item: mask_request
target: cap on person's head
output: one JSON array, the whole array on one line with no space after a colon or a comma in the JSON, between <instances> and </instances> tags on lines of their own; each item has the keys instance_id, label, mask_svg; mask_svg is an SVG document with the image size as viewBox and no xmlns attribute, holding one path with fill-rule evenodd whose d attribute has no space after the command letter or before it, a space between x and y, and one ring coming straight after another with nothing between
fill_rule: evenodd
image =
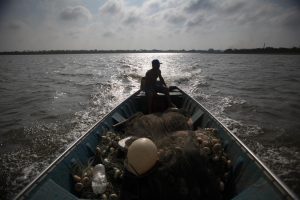
<instances>
[{"instance_id":1,"label":"cap on person's head","mask_svg":"<svg viewBox=\"0 0 300 200\"><path fill-rule=\"evenodd\" d=\"M160 63L158 59L154 59L152 62L152 66L158 66L163 63Z\"/></svg>"}]
</instances>

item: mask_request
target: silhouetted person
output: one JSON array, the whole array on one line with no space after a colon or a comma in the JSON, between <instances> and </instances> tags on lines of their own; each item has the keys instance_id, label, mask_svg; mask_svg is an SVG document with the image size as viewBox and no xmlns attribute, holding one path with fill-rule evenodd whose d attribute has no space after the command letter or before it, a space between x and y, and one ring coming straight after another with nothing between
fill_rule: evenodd
<instances>
[{"instance_id":1,"label":"silhouetted person","mask_svg":"<svg viewBox=\"0 0 300 200\"><path fill-rule=\"evenodd\" d=\"M158 92L166 95L168 100L168 106L171 107L175 107L174 103L173 105L172 103L169 94L169 90L161 74L160 68L160 64L159 60L156 59L152 61L152 69L151 69L146 72L145 81L145 91L147 96L148 108L148 112L150 113L152 112L153 100L154 95ZM159 81L156 80L159 78Z\"/></svg>"}]
</instances>

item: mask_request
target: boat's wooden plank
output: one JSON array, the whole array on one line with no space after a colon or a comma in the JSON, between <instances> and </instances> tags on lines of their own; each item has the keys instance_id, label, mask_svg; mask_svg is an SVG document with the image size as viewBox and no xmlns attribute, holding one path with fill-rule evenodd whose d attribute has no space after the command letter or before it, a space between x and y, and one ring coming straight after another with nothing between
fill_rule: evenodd
<instances>
[{"instance_id":1,"label":"boat's wooden plank","mask_svg":"<svg viewBox=\"0 0 300 200\"><path fill-rule=\"evenodd\" d=\"M88 150L89 151L94 154L95 154L95 147L94 147L88 142L86 143L85 144L85 145Z\"/></svg>"},{"instance_id":2,"label":"boat's wooden plank","mask_svg":"<svg viewBox=\"0 0 300 200\"><path fill-rule=\"evenodd\" d=\"M200 121L201 119L204 114L203 110L200 109L196 111L192 116L193 117L191 117L194 128L197 128L195 126L199 123L199 119Z\"/></svg>"},{"instance_id":3,"label":"boat's wooden plank","mask_svg":"<svg viewBox=\"0 0 300 200\"><path fill-rule=\"evenodd\" d=\"M56 199L71 200L78 200L78 198L63 188L57 184L51 179L48 179L39 189L37 192L32 195L31 199L34 200L52 200Z\"/></svg>"},{"instance_id":4,"label":"boat's wooden plank","mask_svg":"<svg viewBox=\"0 0 300 200\"><path fill-rule=\"evenodd\" d=\"M254 200L252 199L261 200L271 199L274 200L279 200L283 198L282 196L277 193L274 189L264 178L260 178L253 184L237 196L232 199L235 200Z\"/></svg>"},{"instance_id":5,"label":"boat's wooden plank","mask_svg":"<svg viewBox=\"0 0 300 200\"><path fill-rule=\"evenodd\" d=\"M82 161L75 155L73 154L64 158L63 162L61 162L54 167L50 172L48 176L48 178L51 178L54 182L68 191L73 191L73 185L72 170L73 170L75 165L82 165Z\"/></svg>"},{"instance_id":6,"label":"boat's wooden plank","mask_svg":"<svg viewBox=\"0 0 300 200\"><path fill-rule=\"evenodd\" d=\"M88 150L91 150L93 153L95 150L95 148L98 143L102 133L100 129L98 128L97 128L91 133L93 134L91 134L87 137L85 139L82 143L85 143L87 148L93 148Z\"/></svg>"},{"instance_id":7,"label":"boat's wooden plank","mask_svg":"<svg viewBox=\"0 0 300 200\"><path fill-rule=\"evenodd\" d=\"M118 123L122 122L126 120L127 119L123 117L119 112L115 112L112 116L113 119Z\"/></svg>"},{"instance_id":8,"label":"boat's wooden plank","mask_svg":"<svg viewBox=\"0 0 300 200\"><path fill-rule=\"evenodd\" d=\"M129 110L131 110L131 115L137 112L137 111L134 101L131 99L129 99L127 103L128 107L129 105Z\"/></svg>"}]
</instances>

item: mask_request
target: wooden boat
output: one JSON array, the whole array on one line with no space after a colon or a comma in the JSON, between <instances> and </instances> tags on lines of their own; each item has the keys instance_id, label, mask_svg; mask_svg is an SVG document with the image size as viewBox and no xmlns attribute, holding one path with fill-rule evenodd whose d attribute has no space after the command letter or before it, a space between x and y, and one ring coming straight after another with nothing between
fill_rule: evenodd
<instances>
[{"instance_id":1,"label":"wooden boat","mask_svg":"<svg viewBox=\"0 0 300 200\"><path fill-rule=\"evenodd\" d=\"M235 177L235 193L233 199L237 200L242 199L298 199L287 187L233 134L202 105L183 91L176 87L172 87L170 94L173 103L179 108L186 110L192 117L193 126L205 128L207 127L216 129L223 143L226 144L226 152L231 158L233 165L233 171L238 171L238 177ZM137 112L141 112L145 113L147 107L145 95L143 91L139 90L133 94L98 122L61 155L17 196L16 199L33 199L37 200L44 199L80 199L75 195L73 179L71 175L72 165L78 161L85 163L95 154L95 149L102 134L113 129L114 125L121 123L132 116ZM157 98L163 98L163 95L158 95Z\"/></svg>"}]
</instances>

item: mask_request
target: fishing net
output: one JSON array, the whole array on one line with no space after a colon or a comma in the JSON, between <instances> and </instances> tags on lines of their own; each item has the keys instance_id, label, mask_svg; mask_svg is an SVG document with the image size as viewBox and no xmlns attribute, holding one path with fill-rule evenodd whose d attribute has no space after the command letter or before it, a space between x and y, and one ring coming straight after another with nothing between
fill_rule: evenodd
<instances>
[{"instance_id":1,"label":"fishing net","mask_svg":"<svg viewBox=\"0 0 300 200\"><path fill-rule=\"evenodd\" d=\"M156 199L225 199L228 197L227 184L230 178L231 164L230 160L225 152L221 142L214 129L200 129L192 131L187 122L189 118L180 111L169 111L164 113L159 113L147 115L137 115L126 122L122 130L117 133L109 132L103 135L96 149L96 153L93 164L103 163L106 169L106 173L109 185L105 193L98 195L93 194L90 185L88 184L78 192L78 196L82 198L115 199L131 200L136 199L147 200ZM128 136L135 136L126 145L130 145L136 138L143 137L151 138L158 148L159 160L153 169L145 174L138 176L134 175L126 169L126 150L118 148L118 141ZM77 173L82 175L82 171Z\"/></svg>"},{"instance_id":2,"label":"fishing net","mask_svg":"<svg viewBox=\"0 0 300 200\"><path fill-rule=\"evenodd\" d=\"M133 119L127 122L125 126L124 131L126 135L132 135L140 137L147 137L153 139L160 138L169 134L175 131L182 130L190 130L191 128L188 123L189 117L183 114L183 111L179 110L171 110L161 113L157 113L145 115L140 115Z\"/></svg>"}]
</instances>

